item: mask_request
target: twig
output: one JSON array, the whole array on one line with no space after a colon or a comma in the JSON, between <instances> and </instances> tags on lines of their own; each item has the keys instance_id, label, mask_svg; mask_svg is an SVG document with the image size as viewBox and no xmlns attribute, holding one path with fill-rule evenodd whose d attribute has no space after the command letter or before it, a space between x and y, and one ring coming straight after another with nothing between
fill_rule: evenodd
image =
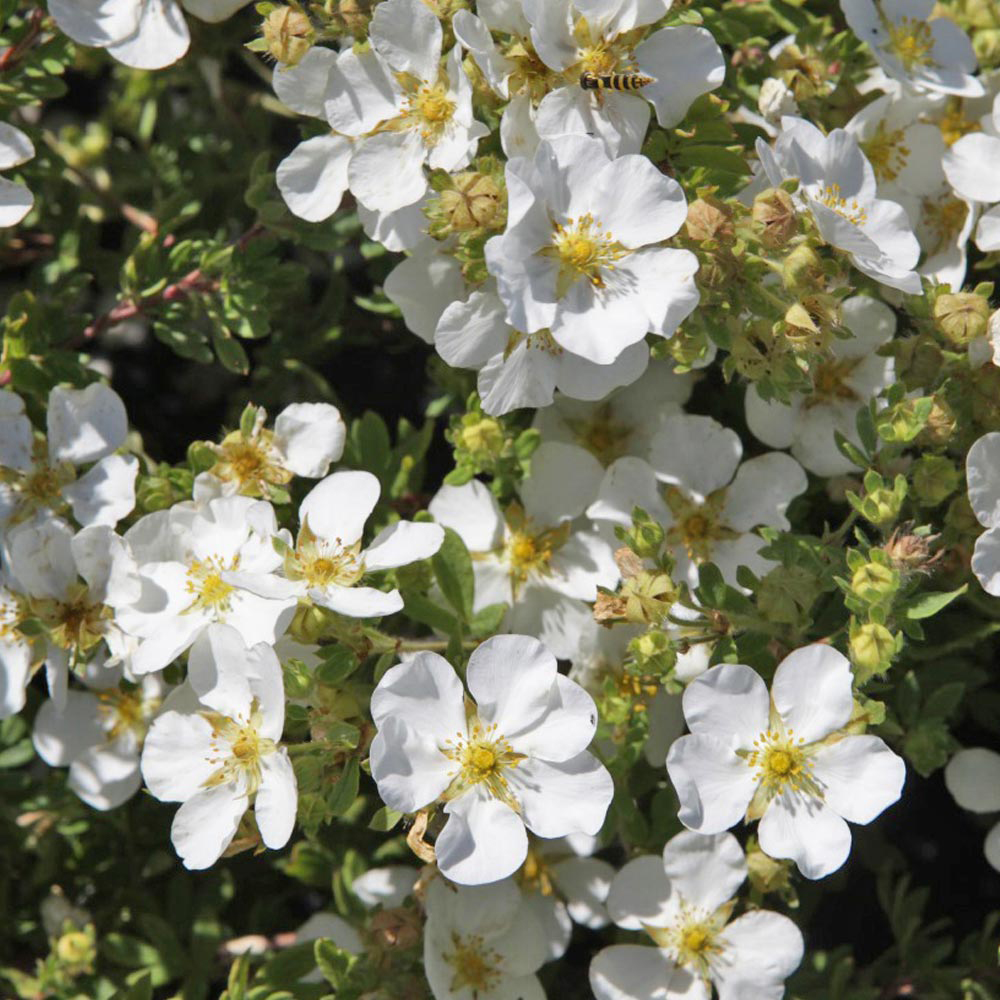
<instances>
[{"instance_id":1,"label":"twig","mask_svg":"<svg viewBox=\"0 0 1000 1000\"><path fill-rule=\"evenodd\" d=\"M34 44L40 35L45 12L42 8L36 8L30 13L28 31L18 42L4 50L0 55L0 73L5 73L14 69L28 51Z\"/></svg>"},{"instance_id":2,"label":"twig","mask_svg":"<svg viewBox=\"0 0 1000 1000\"><path fill-rule=\"evenodd\" d=\"M141 314L151 306L181 299L193 294L217 291L220 282L204 275L200 268L195 268L176 282L168 285L161 291L137 300L122 302L99 316L84 329L83 336L85 340L91 340L105 330L118 324ZM233 246L238 251L243 251L250 242L264 232L264 227L259 224L255 224L234 242ZM169 235L163 242L170 241Z\"/></svg>"}]
</instances>

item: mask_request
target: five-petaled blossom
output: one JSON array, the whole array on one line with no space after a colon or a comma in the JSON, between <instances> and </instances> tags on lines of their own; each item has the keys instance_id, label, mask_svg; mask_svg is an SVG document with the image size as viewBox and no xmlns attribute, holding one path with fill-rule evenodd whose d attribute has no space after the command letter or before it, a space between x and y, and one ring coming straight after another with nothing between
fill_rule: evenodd
<instances>
[{"instance_id":1,"label":"five-petaled blossom","mask_svg":"<svg viewBox=\"0 0 1000 1000\"><path fill-rule=\"evenodd\" d=\"M476 886L452 886L437 877L428 887L426 901L427 922L424 928L424 967L434 1000L545 1000L546 995L535 973L547 959L549 941L545 929L512 879Z\"/></svg>"},{"instance_id":2,"label":"five-petaled blossom","mask_svg":"<svg viewBox=\"0 0 1000 1000\"><path fill-rule=\"evenodd\" d=\"M793 860L805 878L820 879L841 867L849 855L852 837L846 821L866 825L899 798L905 776L905 764L878 736L846 733L853 709L852 674L848 659L831 647L815 644L791 652L778 666L769 695L765 681L751 668L741 664L723 664L712 668L689 684L683 695L684 714L691 734L678 738L667 755L667 768L680 800L679 818L689 829L706 834L720 833L741 821L759 820L758 837L761 849L772 857Z\"/></svg>"},{"instance_id":3,"label":"five-petaled blossom","mask_svg":"<svg viewBox=\"0 0 1000 1000\"><path fill-rule=\"evenodd\" d=\"M699 295L693 279L699 263L690 251L653 245L674 236L686 218L687 206L683 190L642 155L629 154L611 160L600 141L584 136L566 136L541 142L531 159L515 157L507 163L508 227L486 243L486 262L513 327L527 335L547 328L558 346L598 364L609 364L649 331L668 338L697 305Z\"/></svg>"},{"instance_id":4,"label":"five-petaled blossom","mask_svg":"<svg viewBox=\"0 0 1000 1000\"><path fill-rule=\"evenodd\" d=\"M733 834L723 833L711 836L682 831L667 842L660 857L645 855L628 862L612 881L607 904L611 916L621 928L645 931L657 946L613 945L601 951L591 963L590 982L598 1000L710 1000L713 984L722 1000L779 1000L784 994L784 980L799 966L804 953L802 933L788 917L764 910L752 910L732 920L737 891L749 873L743 851Z\"/></svg>"},{"instance_id":5,"label":"five-petaled blossom","mask_svg":"<svg viewBox=\"0 0 1000 1000\"><path fill-rule=\"evenodd\" d=\"M344 471L327 476L307 494L299 509L299 530L294 548L287 543L284 532L274 531L274 542L283 554L279 564L257 571L235 567L222 574L223 581L260 598L280 600L308 599L323 607L349 617L370 617L386 615L401 610L404 602L397 589L387 593L370 586L359 586L367 573L398 567L432 556L440 547L445 535L440 525L399 521L382 530L366 549L361 546L364 527L379 498L380 486L377 477L365 471Z\"/></svg>"},{"instance_id":6,"label":"five-petaled blossom","mask_svg":"<svg viewBox=\"0 0 1000 1000\"><path fill-rule=\"evenodd\" d=\"M296 779L287 751L279 745L284 725L285 701L280 663L270 645L262 642L248 648L235 628L214 624L199 637L188 658L188 681L167 699L160 714L153 722L146 737L141 759L142 776L150 792L161 801L181 803L171 827L171 839L186 868L198 870L211 866L229 846L247 809L252 805L262 843L275 850L286 844L294 826L297 803Z\"/></svg>"},{"instance_id":7,"label":"five-petaled blossom","mask_svg":"<svg viewBox=\"0 0 1000 1000\"><path fill-rule=\"evenodd\" d=\"M775 187L794 177L800 184L793 197L799 208L810 213L823 239L849 256L855 267L876 281L911 294L920 294L920 278L914 269L920 256L920 247L904 208L895 202L878 198L875 175L856 138L842 129L835 129L825 136L816 126L801 118L787 117L782 119L782 129L772 147L758 138L756 148L767 181Z\"/></svg>"},{"instance_id":8,"label":"five-petaled blossom","mask_svg":"<svg viewBox=\"0 0 1000 1000\"><path fill-rule=\"evenodd\" d=\"M371 710L378 732L371 746L371 772L383 800L392 808L409 814L441 802L448 818L435 843L438 867L451 881L476 886L508 877L524 862L528 848L526 828L544 839L575 833L596 834L602 825L614 790L610 774L587 749L596 730L597 714L593 699L578 685L558 673L556 659L540 642L526 636L508 635L489 638L470 655L466 676L471 701L452 666L438 654L422 652L386 672L372 696Z\"/></svg>"}]
</instances>

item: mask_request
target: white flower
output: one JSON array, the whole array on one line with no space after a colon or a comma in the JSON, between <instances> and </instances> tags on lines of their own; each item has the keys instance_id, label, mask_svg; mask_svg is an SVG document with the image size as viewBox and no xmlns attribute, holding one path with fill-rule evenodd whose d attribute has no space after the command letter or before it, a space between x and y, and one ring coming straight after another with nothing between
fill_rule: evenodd
<instances>
[{"instance_id":1,"label":"white flower","mask_svg":"<svg viewBox=\"0 0 1000 1000\"><path fill-rule=\"evenodd\" d=\"M274 510L268 502L240 496L211 499L204 507L182 504L144 516L124 535L140 567L141 595L131 605L118 609L117 620L123 630L140 640L131 660L131 669L137 675L163 669L192 644L205 628L215 622L233 625L247 644L273 642L283 633L295 610L295 597L266 598L236 587L223 578L225 573L236 570L246 574L268 574L282 563L271 541L278 533Z\"/></svg>"},{"instance_id":2,"label":"white flower","mask_svg":"<svg viewBox=\"0 0 1000 1000\"><path fill-rule=\"evenodd\" d=\"M503 305L493 289L474 291L467 301L455 301L445 309L435 331L435 345L442 358L453 367L471 367L479 370L477 386L485 413L498 416L522 407L546 407L552 403L555 390L575 399L600 400L614 389L635 381L647 366L649 353L645 341L628 346L611 364L598 364L568 351L555 342L547 329L528 334L515 330L507 320Z\"/></svg>"},{"instance_id":3,"label":"white flower","mask_svg":"<svg viewBox=\"0 0 1000 1000\"><path fill-rule=\"evenodd\" d=\"M14 392L0 392L0 527L12 520L23 520L36 510L50 508L58 512L68 503L76 520L83 525L113 525L133 509L135 502L134 484L139 465L135 456L113 454L124 442L128 429L126 411L120 397L109 388L96 382L82 390L54 387L49 395L47 417L47 445L35 441L22 399ZM77 468L92 464L89 470L77 479Z\"/></svg>"},{"instance_id":4,"label":"white flower","mask_svg":"<svg viewBox=\"0 0 1000 1000\"><path fill-rule=\"evenodd\" d=\"M297 802L296 778L286 750L278 745L284 725L284 698L281 669L273 650L266 642L248 648L235 628L212 624L194 643L188 661L188 684L173 695L150 727L141 755L142 776L151 793L162 801L181 803L171 828L171 839L186 868L198 870L211 866L229 845L246 810L253 804L257 826L264 844L274 850L286 844L294 827Z\"/></svg>"},{"instance_id":5,"label":"white flower","mask_svg":"<svg viewBox=\"0 0 1000 1000\"><path fill-rule=\"evenodd\" d=\"M122 685L119 671L91 670L84 679L94 691L69 690L64 708L60 711L52 699L43 703L35 717L32 738L37 754L52 767L69 767L67 785L87 804L100 811L116 808L137 792L141 784L139 761L141 747L152 718L158 709L166 692L166 686L159 675L145 676L138 685Z\"/></svg>"},{"instance_id":6,"label":"white flower","mask_svg":"<svg viewBox=\"0 0 1000 1000\"><path fill-rule=\"evenodd\" d=\"M561 78L564 84L546 95L538 106L537 127L543 139L569 134L597 136L612 156L639 151L650 118L647 101L653 105L660 125L668 129L680 123L694 99L720 86L725 76L724 56L707 29L686 25L659 29L636 44L642 28L660 19L672 5L670 0L523 0L524 13L531 26L531 41L540 59ZM651 80L636 93L585 90L579 85L582 73L602 75L625 70L641 73Z\"/></svg>"},{"instance_id":7,"label":"white flower","mask_svg":"<svg viewBox=\"0 0 1000 1000\"><path fill-rule=\"evenodd\" d=\"M800 208L810 212L823 239L848 255L856 267L876 281L912 294L918 294L922 288L915 270L921 248L912 231L905 210L894 202L877 198L874 172L854 137L840 128L825 136L813 125L801 118L785 118L773 148L758 138L756 149L767 180L775 187L790 178L797 178L800 186L793 197Z\"/></svg>"},{"instance_id":8,"label":"white flower","mask_svg":"<svg viewBox=\"0 0 1000 1000\"><path fill-rule=\"evenodd\" d=\"M742 564L761 576L773 563L758 554L765 543L753 530L762 525L788 530L789 523L784 513L793 498L806 490L807 479L800 465L789 456L774 451L740 463L743 447L738 435L707 416L676 415L667 419L653 439L649 462L629 456L617 460L606 470L597 500L587 509L590 517L630 526L634 507L639 506L666 528L666 537L676 560L676 577L697 586L699 563L715 562L728 583L736 587L736 568Z\"/></svg>"},{"instance_id":9,"label":"white flower","mask_svg":"<svg viewBox=\"0 0 1000 1000\"><path fill-rule=\"evenodd\" d=\"M745 398L746 421L751 431L763 443L776 448L789 448L793 456L808 470L822 476L841 475L857 468L837 448L833 432L838 431L856 446L860 445L856 424L857 411L894 382L894 360L874 353L894 336L896 325L895 315L887 305L870 297L856 296L842 302L843 322L853 335L850 339L835 339L831 346L831 358L820 365L814 376L815 390L809 394L795 394L788 406L776 400L763 401L753 384L748 387Z\"/></svg>"},{"instance_id":10,"label":"white flower","mask_svg":"<svg viewBox=\"0 0 1000 1000\"><path fill-rule=\"evenodd\" d=\"M18 592L24 604L23 617L38 620L44 627L45 666L50 693L59 711L65 706L69 668L81 664L102 640L117 659L130 653L130 645L122 634L116 615L121 608L139 597L140 581L135 563L124 541L105 525L94 525L74 533L67 523L46 513L9 531L5 540L10 586Z\"/></svg>"},{"instance_id":11,"label":"white flower","mask_svg":"<svg viewBox=\"0 0 1000 1000\"><path fill-rule=\"evenodd\" d=\"M20 183L0 178L0 227L7 227L16 225L29 213L34 203L33 195L27 187ZM19 129L9 124L0 122L0 170L8 170L26 162L34 157L35 149L29 138Z\"/></svg>"},{"instance_id":12,"label":"white flower","mask_svg":"<svg viewBox=\"0 0 1000 1000\"><path fill-rule=\"evenodd\" d=\"M969 450L966 461L966 470L969 502L978 521L987 529L977 538L971 562L971 568L986 592L994 596L1000 596L1000 511L1000 433L991 432L976 440Z\"/></svg>"},{"instance_id":13,"label":"white flower","mask_svg":"<svg viewBox=\"0 0 1000 1000\"><path fill-rule=\"evenodd\" d=\"M628 454L648 459L653 437L668 418L681 412L694 386L693 375L675 373L665 364L653 362L637 380L616 391L601 402L593 403L572 398L562 393L555 395L552 406L536 413L533 425L541 434L545 442L560 441L586 448L605 467L616 459Z\"/></svg>"},{"instance_id":14,"label":"white flower","mask_svg":"<svg viewBox=\"0 0 1000 1000\"><path fill-rule=\"evenodd\" d=\"M800 965L805 947L799 927L783 915L756 908L731 921L737 891L747 876L747 863L738 841L728 832L711 837L683 831L665 844L662 859L648 854L630 861L616 876L607 899L609 910L619 927L647 932L657 947L618 944L602 950L591 963L590 981L598 1000L667 1000L674 997L689 1000L708 1000L714 985L720 1000L780 1000L784 995L784 980Z\"/></svg>"},{"instance_id":15,"label":"white flower","mask_svg":"<svg viewBox=\"0 0 1000 1000\"><path fill-rule=\"evenodd\" d=\"M482 886L450 886L438 877L428 887L426 902L427 921L424 928L424 970L435 1000L545 1000L545 994L535 973L546 960L547 944L545 930L524 900L513 880L509 879Z\"/></svg>"},{"instance_id":16,"label":"white flower","mask_svg":"<svg viewBox=\"0 0 1000 1000\"><path fill-rule=\"evenodd\" d=\"M984 748L962 749L954 755L945 768L944 777L946 786L958 805L962 808L976 813L1000 812L1000 753ZM989 864L1000 872L1000 823L995 823L988 832L984 844L984 853Z\"/></svg>"},{"instance_id":17,"label":"white flower","mask_svg":"<svg viewBox=\"0 0 1000 1000\"><path fill-rule=\"evenodd\" d=\"M361 547L364 527L379 498L380 486L377 477L365 471L343 471L326 477L306 495L299 509L299 531L294 549L285 544L282 533L272 530L284 550L283 558L256 570L235 565L221 575L226 583L262 597L280 600L305 598L342 615L361 618L385 615L401 610L404 604L398 590L386 592L359 584L367 573L398 567L431 557L440 547L445 535L440 525L399 521L384 528L366 548Z\"/></svg>"},{"instance_id":18,"label":"white flower","mask_svg":"<svg viewBox=\"0 0 1000 1000\"><path fill-rule=\"evenodd\" d=\"M342 456L346 437L346 426L337 408L327 403L295 403L286 407L275 419L273 432L264 428L267 414L263 407L257 409L253 425L245 435L241 427L229 433L219 445L208 445L217 457L216 465L196 478L193 499L201 503L217 496L243 495L269 497L269 487L286 485L293 477L318 478L326 475L331 463Z\"/></svg>"},{"instance_id":19,"label":"white flower","mask_svg":"<svg viewBox=\"0 0 1000 1000\"><path fill-rule=\"evenodd\" d=\"M596 730L597 714L592 698L578 685L558 673L555 657L535 638L508 635L489 638L472 653L465 676L472 701L467 711L464 688L450 664L437 654L424 652L386 672L373 694L370 708L378 731L371 748L371 771L380 795L389 807L410 814L441 800L448 819L435 844L438 867L449 879L470 886L504 879L522 865L527 853L526 827L539 837L552 838L574 833L596 834L602 825L614 790L610 775L586 749Z\"/></svg>"},{"instance_id":20,"label":"white flower","mask_svg":"<svg viewBox=\"0 0 1000 1000\"><path fill-rule=\"evenodd\" d=\"M841 7L849 25L859 39L868 43L876 60L885 73L917 90L948 94L976 96L983 93L982 83L971 75L978 69L975 54L967 34L947 16L929 19L935 5L933 0L841 0Z\"/></svg>"},{"instance_id":21,"label":"white flower","mask_svg":"<svg viewBox=\"0 0 1000 1000\"><path fill-rule=\"evenodd\" d=\"M561 443L543 443L532 457L532 475L521 484L521 504L512 504L503 514L488 487L474 480L460 487L442 486L428 506L437 523L457 531L472 555L475 578L474 611L499 603L511 605L503 623L503 630L531 634L542 640L560 659L573 655L579 633L592 614L586 603L596 600L598 586L614 587L619 577L613 557L613 545L580 517L597 490L602 471L596 460L582 449Z\"/></svg>"},{"instance_id":22,"label":"white flower","mask_svg":"<svg viewBox=\"0 0 1000 1000\"><path fill-rule=\"evenodd\" d=\"M975 221L975 213L965 199L955 196L946 179L942 161L947 149L941 127L924 119L929 102L919 98L887 94L866 105L845 125L845 130L856 137L874 172L879 196L903 205L925 256L917 271L933 280L959 288L964 280L966 263L966 243Z\"/></svg>"},{"instance_id":23,"label":"white flower","mask_svg":"<svg viewBox=\"0 0 1000 1000\"><path fill-rule=\"evenodd\" d=\"M697 304L698 294L693 278L698 262L689 251L651 246L676 234L686 216L686 200L678 184L658 171L646 157L630 154L611 161L600 142L583 136L568 136L541 142L532 160L517 158L507 163L508 225L506 232L487 241L486 261L513 327L527 334L547 329L560 347L599 364L610 364L628 347L643 339L647 331L668 337Z\"/></svg>"},{"instance_id":24,"label":"white flower","mask_svg":"<svg viewBox=\"0 0 1000 1000\"><path fill-rule=\"evenodd\" d=\"M106 49L115 59L130 67L140 69L160 69L182 58L188 48L191 37L183 15L184 10L207 22L224 21L249 0L180 0L179 4L173 0L50 0L49 11L61 30L79 44Z\"/></svg>"},{"instance_id":25,"label":"white flower","mask_svg":"<svg viewBox=\"0 0 1000 1000\"><path fill-rule=\"evenodd\" d=\"M7 573L0 569L0 719L15 715L23 708L26 701L26 689L31 676L34 655L30 639L21 632L19 626L27 617L26 598L10 588Z\"/></svg>"},{"instance_id":26,"label":"white flower","mask_svg":"<svg viewBox=\"0 0 1000 1000\"><path fill-rule=\"evenodd\" d=\"M752 668L739 664L720 664L689 684L683 695L684 712L691 734L676 740L667 756L667 768L680 800L679 819L690 829L706 834L720 833L744 819L760 821L757 833L761 849L771 857L792 859L806 879L819 879L842 867L850 852L851 834L846 821L866 825L899 798L905 777L905 763L877 736L844 734L853 706L851 666L845 657L833 648L817 644L795 650L782 660L774 675L770 695L763 680Z\"/></svg>"}]
</instances>

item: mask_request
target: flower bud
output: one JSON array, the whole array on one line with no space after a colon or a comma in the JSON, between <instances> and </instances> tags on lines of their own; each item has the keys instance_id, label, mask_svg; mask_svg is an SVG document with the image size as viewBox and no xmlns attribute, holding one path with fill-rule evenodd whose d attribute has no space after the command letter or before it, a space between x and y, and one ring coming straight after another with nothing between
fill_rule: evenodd
<instances>
[{"instance_id":1,"label":"flower bud","mask_svg":"<svg viewBox=\"0 0 1000 1000\"><path fill-rule=\"evenodd\" d=\"M790 895L794 897L794 891L791 880L792 862L773 859L764 853L755 842L747 851L746 858L749 880L751 889L761 894L776 892L785 897Z\"/></svg>"},{"instance_id":2,"label":"flower bud","mask_svg":"<svg viewBox=\"0 0 1000 1000\"><path fill-rule=\"evenodd\" d=\"M474 171L468 171L456 175L449 186L438 195L437 204L430 207L428 213L432 221L429 234L441 240L453 232L467 232L484 228L496 228L495 223L502 209L503 192L492 176Z\"/></svg>"},{"instance_id":3,"label":"flower bud","mask_svg":"<svg viewBox=\"0 0 1000 1000\"><path fill-rule=\"evenodd\" d=\"M872 622L852 628L849 646L850 658L855 667L855 674L859 683L865 683L874 676L885 672L891 664L892 658L896 651L897 641L891 632L883 625Z\"/></svg>"},{"instance_id":4,"label":"flower bud","mask_svg":"<svg viewBox=\"0 0 1000 1000\"><path fill-rule=\"evenodd\" d=\"M930 507L940 503L957 489L959 484L959 473L953 462L943 456L925 455L916 462L912 469L912 482L915 494L920 501Z\"/></svg>"},{"instance_id":5,"label":"flower bud","mask_svg":"<svg viewBox=\"0 0 1000 1000\"><path fill-rule=\"evenodd\" d=\"M891 568L874 561L870 561L859 567L853 574L851 581L851 590L863 601L870 604L875 604L889 601L897 591L900 581L898 573Z\"/></svg>"},{"instance_id":6,"label":"flower bud","mask_svg":"<svg viewBox=\"0 0 1000 1000\"><path fill-rule=\"evenodd\" d=\"M814 248L803 243L792 250L783 261L782 268L782 279L785 286L789 291L800 292L822 287L824 280L822 260Z\"/></svg>"},{"instance_id":7,"label":"flower bud","mask_svg":"<svg viewBox=\"0 0 1000 1000\"><path fill-rule=\"evenodd\" d=\"M782 248L798 231L798 222L794 204L790 195L782 189L770 188L757 195L752 208L752 217L762 228L761 241L767 248Z\"/></svg>"},{"instance_id":8,"label":"flower bud","mask_svg":"<svg viewBox=\"0 0 1000 1000\"><path fill-rule=\"evenodd\" d=\"M71 930L59 937L55 945L55 955L59 963L66 971L77 974L82 974L90 969L96 957L96 949L92 934L84 930Z\"/></svg>"},{"instance_id":9,"label":"flower bud","mask_svg":"<svg viewBox=\"0 0 1000 1000\"><path fill-rule=\"evenodd\" d=\"M480 416L476 414L467 414L463 421L463 425L459 431L457 443L461 447L474 455L499 456L505 444L506 436L502 427L498 421L492 418Z\"/></svg>"},{"instance_id":10,"label":"flower bud","mask_svg":"<svg viewBox=\"0 0 1000 1000\"><path fill-rule=\"evenodd\" d=\"M951 441L957 426L957 421L953 410L946 400L940 396L934 396L931 411L919 439L921 443L939 447L947 445Z\"/></svg>"},{"instance_id":11,"label":"flower bud","mask_svg":"<svg viewBox=\"0 0 1000 1000\"><path fill-rule=\"evenodd\" d=\"M934 303L933 314L937 328L948 341L956 346L965 346L972 341L986 334L989 322L989 303L985 297L972 292L965 293L946 293L938 296Z\"/></svg>"},{"instance_id":12,"label":"flower bud","mask_svg":"<svg viewBox=\"0 0 1000 1000\"><path fill-rule=\"evenodd\" d=\"M357 40L362 40L367 37L371 14L372 0L339 0L337 7L337 12L347 31Z\"/></svg>"},{"instance_id":13,"label":"flower bud","mask_svg":"<svg viewBox=\"0 0 1000 1000\"><path fill-rule=\"evenodd\" d=\"M645 675L658 676L666 675L676 664L676 648L672 639L663 631L654 629L632 640L629 644L629 650L635 658L637 671Z\"/></svg>"},{"instance_id":14,"label":"flower bud","mask_svg":"<svg viewBox=\"0 0 1000 1000\"><path fill-rule=\"evenodd\" d=\"M315 33L308 17L303 11L288 7L279 7L269 13L262 26L262 32L269 53L279 62L287 66L295 66L310 49L315 38Z\"/></svg>"}]
</instances>

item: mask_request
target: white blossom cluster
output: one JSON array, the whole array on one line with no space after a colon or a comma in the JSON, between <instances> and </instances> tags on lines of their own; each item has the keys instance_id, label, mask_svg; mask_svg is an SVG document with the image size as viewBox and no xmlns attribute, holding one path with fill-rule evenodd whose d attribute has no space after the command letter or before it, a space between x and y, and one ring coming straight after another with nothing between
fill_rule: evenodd
<instances>
[{"instance_id":1,"label":"white blossom cluster","mask_svg":"<svg viewBox=\"0 0 1000 1000\"><path fill-rule=\"evenodd\" d=\"M136 515L137 459L122 400L104 384L51 390L42 434L17 393L0 391L0 716L20 713L35 675L43 672L48 697L34 717L34 747L88 806L112 810L141 789L177 807L170 838L186 868L208 869L250 828L268 849L285 847L296 826L295 745L285 739L284 666L318 653L298 643L297 621L317 610L356 624L407 611L396 570L432 560L452 532L468 550L474 575L473 615L504 605L494 636L477 637L465 663L430 649L399 651L370 690L370 776L387 810L435 821L430 871L372 868L354 890L374 907L421 899L425 977L437 1000L544 998L538 970L567 950L573 923L634 933L594 957L589 980L598 1000L780 998L804 954L804 937L792 919L749 900L747 851L729 830L752 831L761 853L817 881L848 863L854 825L871 823L902 795L904 760L863 725L856 671L833 639L783 650L774 673L713 657L713 636L685 645L667 690L650 699L647 759L676 800L676 832L657 855L633 856L605 835L619 779L604 762L596 697L641 629L599 627L593 608L630 578L618 552L639 508L663 529L675 586L690 597L709 563L739 595L778 564L767 544L791 527L789 509L822 481L859 472L843 442L861 448L858 414L880 411L895 380L896 304L933 283L963 286L968 241L983 251L1000 250L1000 79L980 78L967 36L925 2L840 1L849 25L875 62L864 88L874 98L843 127L825 131L805 118L780 80L761 89L755 161L743 201L779 189L820 241L857 273L836 303L842 321L812 388L777 398L748 385L742 415L755 443L712 417L685 411L698 370L652 358L699 308L698 257L679 239L690 209L684 186L642 151L651 122L672 130L725 80L726 59L707 28L670 20L671 0L482 0L445 21L423 0L384 0L375 6L365 44L319 45L273 73L274 93L311 133L278 164L275 183L292 214L319 225L352 198L368 237L403 256L384 284L408 328L452 367L475 370L482 411L492 419L529 407L542 440L514 497L504 504L481 478L438 488L419 517L365 532L383 492L376 475L343 466L346 424L331 404L298 402L213 446L218 462L195 478L190 499ZM244 0L50 0L49 11L64 33L135 68L159 68L183 56L190 39L183 12L211 22L231 16ZM486 240L476 281L427 221L440 176L466 172L486 147L504 152L505 225ZM970 565L988 595L1000 595L1000 434L990 433L967 453L968 502L982 528ZM1000 759L989 749L965 749L951 760L946 780L960 806L1000 812ZM365 947L357 930L337 914L318 914L299 939L328 937L355 954ZM23 184L0 180L0 226L17 224L33 207ZM0 169L14 168L35 154L22 131L0 125ZM473 112L474 84L490 90L496 129ZM310 479L295 510L268 489ZM640 82L631 88L581 86L619 73ZM986 857L1000 869L1000 826L987 835ZM690 607L676 606L669 627L682 637ZM1000 363L1000 332L977 352Z\"/></svg>"}]
</instances>

